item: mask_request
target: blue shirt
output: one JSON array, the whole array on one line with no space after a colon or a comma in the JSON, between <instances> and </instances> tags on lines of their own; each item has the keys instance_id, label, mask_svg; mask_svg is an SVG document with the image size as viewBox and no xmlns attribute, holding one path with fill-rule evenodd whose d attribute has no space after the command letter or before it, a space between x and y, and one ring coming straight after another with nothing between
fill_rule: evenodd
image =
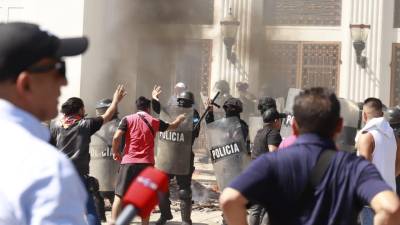
<instances>
[{"instance_id":1,"label":"blue shirt","mask_svg":"<svg viewBox=\"0 0 400 225\"><path fill-rule=\"evenodd\" d=\"M49 136L49 132L34 116L27 112L20 109L7 101L0 99L0 135L1 141L0 156L0 224L15 225L86 225L87 223L85 216L87 194L84 187L71 162L61 153L56 149L47 143Z\"/></svg>"},{"instance_id":2,"label":"blue shirt","mask_svg":"<svg viewBox=\"0 0 400 225\"><path fill-rule=\"evenodd\" d=\"M293 145L275 152L263 155L258 158L240 175L229 186L237 190L251 202L259 203L265 206L269 214L271 224L288 225L305 224L309 225L338 224L357 224L357 216L363 205L367 205L377 193L391 189L383 180L374 165L366 160L348 152L339 151L332 159L329 167L320 183L316 188L312 197L308 198L300 206L299 201L307 184L310 174L317 161L319 154L326 149L336 149L334 141L312 134L305 134L298 137Z\"/></svg>"}]
</instances>

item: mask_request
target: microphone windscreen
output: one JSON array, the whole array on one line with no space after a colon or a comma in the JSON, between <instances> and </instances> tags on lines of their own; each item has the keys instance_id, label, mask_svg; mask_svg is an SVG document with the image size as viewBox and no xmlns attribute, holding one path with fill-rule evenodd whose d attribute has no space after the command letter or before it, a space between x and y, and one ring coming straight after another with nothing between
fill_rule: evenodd
<instances>
[{"instance_id":1,"label":"microphone windscreen","mask_svg":"<svg viewBox=\"0 0 400 225\"><path fill-rule=\"evenodd\" d=\"M163 172L152 167L148 167L141 172L131 184L123 198L124 205L130 204L134 205L136 209L138 209L139 215L143 218L149 217L151 212L158 203L158 193L166 193L168 190L168 176Z\"/></svg>"}]
</instances>

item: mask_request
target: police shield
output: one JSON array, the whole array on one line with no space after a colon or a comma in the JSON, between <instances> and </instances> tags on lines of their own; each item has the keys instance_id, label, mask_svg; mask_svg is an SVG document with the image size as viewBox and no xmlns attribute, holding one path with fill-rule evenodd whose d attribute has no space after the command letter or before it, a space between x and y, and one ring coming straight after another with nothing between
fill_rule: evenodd
<instances>
[{"instance_id":1,"label":"police shield","mask_svg":"<svg viewBox=\"0 0 400 225\"><path fill-rule=\"evenodd\" d=\"M339 98L340 105L341 109L341 116L343 119L343 128L341 132L336 139L336 143L339 149L342 150L353 152L355 151L355 139L357 132L361 125L361 111L358 106L356 102L343 98Z\"/></svg>"},{"instance_id":2,"label":"police shield","mask_svg":"<svg viewBox=\"0 0 400 225\"><path fill-rule=\"evenodd\" d=\"M240 123L238 118L234 117L230 117L228 118L224 118L215 121L207 125L206 129L208 148L208 152L212 162L218 185L220 190L223 190L234 178L240 174L250 161L250 157L246 148Z\"/></svg>"},{"instance_id":3,"label":"police shield","mask_svg":"<svg viewBox=\"0 0 400 225\"><path fill-rule=\"evenodd\" d=\"M92 134L90 145L90 154L91 158L90 163L90 174L98 179L101 192L113 192L115 187L115 179L118 172L119 164L117 161L113 160L111 147L112 145L112 139L116 130L118 129L119 119L115 119L103 125L102 128L93 135Z\"/></svg>"},{"instance_id":4,"label":"police shield","mask_svg":"<svg viewBox=\"0 0 400 225\"><path fill-rule=\"evenodd\" d=\"M293 114L293 107L295 98L301 91L301 89L290 88L288 92L288 96L287 96L285 108L284 113L286 114L286 118L282 121L282 124L280 133L282 137L282 138L286 138L292 135L291 122L292 124Z\"/></svg>"},{"instance_id":5,"label":"police shield","mask_svg":"<svg viewBox=\"0 0 400 225\"><path fill-rule=\"evenodd\" d=\"M186 118L179 126L176 130L167 131L163 132L159 132L158 139L158 145L156 161L156 167L161 170L169 174L180 175L186 175L190 173L190 167L192 144L193 116L193 108L186 108L175 106L169 106L161 111L160 115L160 119L167 122L172 122L179 114L185 113Z\"/></svg>"}]
</instances>

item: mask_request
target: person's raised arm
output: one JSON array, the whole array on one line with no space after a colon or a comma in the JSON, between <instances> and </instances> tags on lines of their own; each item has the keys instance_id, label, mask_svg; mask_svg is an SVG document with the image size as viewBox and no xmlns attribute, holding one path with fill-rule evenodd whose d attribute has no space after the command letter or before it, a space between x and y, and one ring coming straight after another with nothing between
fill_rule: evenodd
<instances>
[{"instance_id":1,"label":"person's raised arm","mask_svg":"<svg viewBox=\"0 0 400 225\"><path fill-rule=\"evenodd\" d=\"M118 104L127 93L126 92L123 85L118 85L118 86L114 93L112 102L110 106L103 115L100 116L103 118L103 124L107 123L109 121L113 118L113 116L117 110L117 108Z\"/></svg>"}]
</instances>

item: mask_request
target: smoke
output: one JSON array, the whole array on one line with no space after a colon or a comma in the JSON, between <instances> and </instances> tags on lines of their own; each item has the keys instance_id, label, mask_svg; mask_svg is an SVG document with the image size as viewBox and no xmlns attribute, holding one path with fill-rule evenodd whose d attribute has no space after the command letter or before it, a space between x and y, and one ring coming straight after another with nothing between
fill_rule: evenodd
<instances>
[{"instance_id":1,"label":"smoke","mask_svg":"<svg viewBox=\"0 0 400 225\"><path fill-rule=\"evenodd\" d=\"M126 85L128 92L127 100L121 103L121 114L131 113L134 100L139 96L151 97L151 92L155 84L161 85L163 91L161 97L161 104L165 103L172 94L175 83L184 82L195 95L195 99L200 100L200 91L208 92L207 82L203 77L209 78L212 41L203 39L202 34L194 25L198 24L207 25L213 24L213 9L214 5L212 0L193 0L189 1L175 0L162 1L156 0L123 0L117 1L95 0L87 0L85 4L85 28L84 33L89 36L91 43L90 49L83 61L83 77L81 83L82 95L87 103L87 111L94 114L94 103L99 99L111 96L115 87L119 83Z\"/></svg>"}]
</instances>

